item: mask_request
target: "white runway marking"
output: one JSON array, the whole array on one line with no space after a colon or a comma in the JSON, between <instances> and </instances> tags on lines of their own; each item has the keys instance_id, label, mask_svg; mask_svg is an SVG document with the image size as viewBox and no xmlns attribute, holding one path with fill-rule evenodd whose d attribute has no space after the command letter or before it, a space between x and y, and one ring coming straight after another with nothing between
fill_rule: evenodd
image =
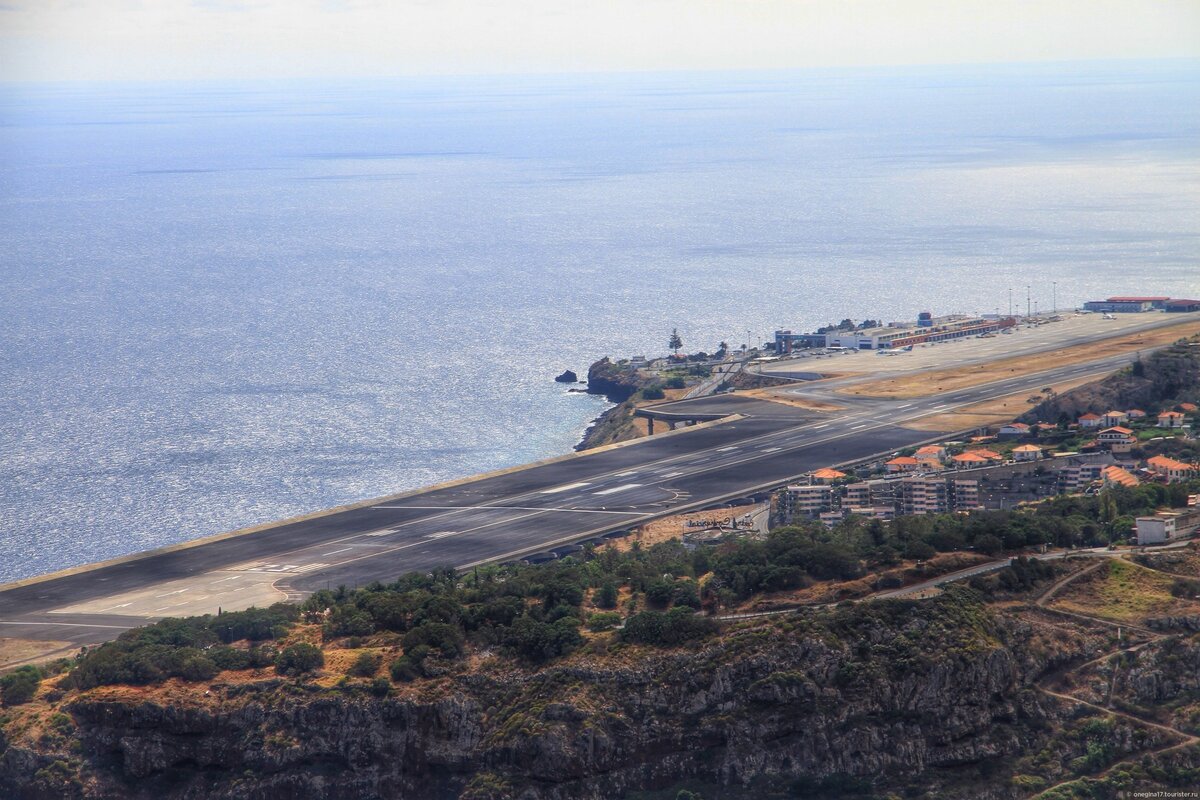
<instances>
[{"instance_id":1,"label":"white runway marking","mask_svg":"<svg viewBox=\"0 0 1200 800\"><path fill-rule=\"evenodd\" d=\"M684 473L676 471L677 472L672 472L664 474L660 477L664 478L670 478L678 476Z\"/></svg>"},{"instance_id":2,"label":"white runway marking","mask_svg":"<svg viewBox=\"0 0 1200 800\"><path fill-rule=\"evenodd\" d=\"M783 449L782 447L776 446L774 447L766 448L761 451L764 453L769 453L778 451Z\"/></svg>"},{"instance_id":3,"label":"white runway marking","mask_svg":"<svg viewBox=\"0 0 1200 800\"><path fill-rule=\"evenodd\" d=\"M728 447L719 448L716 452L726 452L735 450L738 448L735 446L726 446Z\"/></svg>"},{"instance_id":4,"label":"white runway marking","mask_svg":"<svg viewBox=\"0 0 1200 800\"><path fill-rule=\"evenodd\" d=\"M188 591L188 588L178 590L174 591L155 596L155 599L159 599L170 596L182 593Z\"/></svg>"},{"instance_id":5,"label":"white runway marking","mask_svg":"<svg viewBox=\"0 0 1200 800\"><path fill-rule=\"evenodd\" d=\"M626 484L621 486L595 492L592 494L599 495L607 495L625 491L636 488L639 488L643 484Z\"/></svg>"},{"instance_id":6,"label":"white runway marking","mask_svg":"<svg viewBox=\"0 0 1200 800\"><path fill-rule=\"evenodd\" d=\"M428 539L437 539L455 535L459 532L455 531L443 531L425 535L423 538Z\"/></svg>"},{"instance_id":7,"label":"white runway marking","mask_svg":"<svg viewBox=\"0 0 1200 800\"><path fill-rule=\"evenodd\" d=\"M551 489L541 491L540 494L554 494L585 487L591 484L587 482L579 482L567 485L566 485Z\"/></svg>"},{"instance_id":8,"label":"white runway marking","mask_svg":"<svg viewBox=\"0 0 1200 800\"><path fill-rule=\"evenodd\" d=\"M353 548L347 547L346 548L342 548L338 550L328 552L323 554L323 557L326 557L351 550Z\"/></svg>"}]
</instances>

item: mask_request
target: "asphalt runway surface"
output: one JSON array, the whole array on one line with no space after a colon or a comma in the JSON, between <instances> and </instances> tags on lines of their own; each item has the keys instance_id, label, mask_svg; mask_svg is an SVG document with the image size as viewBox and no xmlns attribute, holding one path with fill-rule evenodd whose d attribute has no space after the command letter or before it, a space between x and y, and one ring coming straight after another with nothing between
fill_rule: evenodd
<instances>
[{"instance_id":1,"label":"asphalt runway surface","mask_svg":"<svg viewBox=\"0 0 1200 800\"><path fill-rule=\"evenodd\" d=\"M109 639L121 631L156 618L215 612L299 598L320 588L392 580L404 572L446 566L459 568L522 557L636 525L662 515L720 504L772 488L813 469L865 460L925 441L946 440L947 435L905 428L905 423L986 400L1086 376L1101 376L1130 362L1127 354L917 399L891 400L825 395L831 389L814 383L798 389L837 403L843 410L823 413L740 396L703 397L655 407L677 419L735 413L726 420L438 488L414 492L356 507L94 568L0 588L0 637L57 642L62 650Z\"/></svg>"}]
</instances>

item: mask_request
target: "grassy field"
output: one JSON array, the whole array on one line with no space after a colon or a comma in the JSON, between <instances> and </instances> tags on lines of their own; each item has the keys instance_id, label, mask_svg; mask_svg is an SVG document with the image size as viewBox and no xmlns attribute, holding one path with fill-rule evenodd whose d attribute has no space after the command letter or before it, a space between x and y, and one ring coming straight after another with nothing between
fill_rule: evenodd
<instances>
[{"instance_id":1,"label":"grassy field","mask_svg":"<svg viewBox=\"0 0 1200 800\"><path fill-rule=\"evenodd\" d=\"M1104 566L1070 584L1051 604L1051 608L1105 618L1118 622L1139 624L1152 617L1193 615L1200 614L1200 603L1175 597L1170 593L1176 577L1121 560L1112 559Z\"/></svg>"}]
</instances>

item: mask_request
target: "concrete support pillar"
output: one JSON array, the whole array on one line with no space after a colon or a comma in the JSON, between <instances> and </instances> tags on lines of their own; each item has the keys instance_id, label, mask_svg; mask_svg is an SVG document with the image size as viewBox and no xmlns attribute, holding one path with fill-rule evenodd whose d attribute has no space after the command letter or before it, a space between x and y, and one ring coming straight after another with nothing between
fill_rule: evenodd
<instances>
[{"instance_id":1,"label":"concrete support pillar","mask_svg":"<svg viewBox=\"0 0 1200 800\"><path fill-rule=\"evenodd\" d=\"M654 435L654 417L647 417L647 427L648 435Z\"/></svg>"},{"instance_id":2,"label":"concrete support pillar","mask_svg":"<svg viewBox=\"0 0 1200 800\"><path fill-rule=\"evenodd\" d=\"M675 430L676 426L676 422L674 421L668 421L668 429L672 431Z\"/></svg>"}]
</instances>

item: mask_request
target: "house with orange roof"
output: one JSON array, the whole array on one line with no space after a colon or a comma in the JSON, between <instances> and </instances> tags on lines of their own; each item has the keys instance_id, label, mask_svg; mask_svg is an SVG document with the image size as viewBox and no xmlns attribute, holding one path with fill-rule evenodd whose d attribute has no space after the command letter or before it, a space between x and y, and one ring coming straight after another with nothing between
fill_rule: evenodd
<instances>
[{"instance_id":1,"label":"house with orange roof","mask_svg":"<svg viewBox=\"0 0 1200 800\"><path fill-rule=\"evenodd\" d=\"M961 468L966 468L986 466L992 462L989 459L974 452L965 452L951 457L951 460L954 465Z\"/></svg>"},{"instance_id":2,"label":"house with orange roof","mask_svg":"<svg viewBox=\"0 0 1200 800\"><path fill-rule=\"evenodd\" d=\"M1137 440L1132 429L1120 426L1114 426L1101 431L1096 438L1101 447L1105 447L1115 453L1128 453Z\"/></svg>"},{"instance_id":3,"label":"house with orange roof","mask_svg":"<svg viewBox=\"0 0 1200 800\"><path fill-rule=\"evenodd\" d=\"M947 457L947 452L945 448L939 445L927 445L920 448L916 451L915 456L920 460L928 459L930 458L942 461Z\"/></svg>"},{"instance_id":4,"label":"house with orange roof","mask_svg":"<svg viewBox=\"0 0 1200 800\"><path fill-rule=\"evenodd\" d=\"M1118 485L1129 487L1134 487L1140 484L1140 480L1130 472L1121 467L1115 465L1111 465L1104 468L1101 473L1101 479L1105 486Z\"/></svg>"},{"instance_id":5,"label":"house with orange roof","mask_svg":"<svg viewBox=\"0 0 1200 800\"><path fill-rule=\"evenodd\" d=\"M1148 415L1144 410L1138 409L1129 409L1126 413L1130 419L1139 419L1144 418Z\"/></svg>"},{"instance_id":6,"label":"house with orange roof","mask_svg":"<svg viewBox=\"0 0 1200 800\"><path fill-rule=\"evenodd\" d=\"M885 467L889 473L898 473L913 472L917 471L920 465L916 458L904 456L900 456L885 462Z\"/></svg>"},{"instance_id":7,"label":"house with orange roof","mask_svg":"<svg viewBox=\"0 0 1200 800\"><path fill-rule=\"evenodd\" d=\"M1158 427L1175 429L1176 428L1182 428L1184 424L1184 416L1181 412L1175 411L1168 411L1159 413L1157 423Z\"/></svg>"},{"instance_id":8,"label":"house with orange roof","mask_svg":"<svg viewBox=\"0 0 1200 800\"><path fill-rule=\"evenodd\" d=\"M1095 428L1101 426L1103 418L1099 415L1089 412L1078 416L1077 422L1081 428Z\"/></svg>"},{"instance_id":9,"label":"house with orange roof","mask_svg":"<svg viewBox=\"0 0 1200 800\"><path fill-rule=\"evenodd\" d=\"M967 451L967 452L974 455L980 456L990 461L997 462L1004 462L1004 456L992 450L984 448L977 448Z\"/></svg>"},{"instance_id":10,"label":"house with orange roof","mask_svg":"<svg viewBox=\"0 0 1200 800\"><path fill-rule=\"evenodd\" d=\"M1013 448L1012 454L1014 460L1019 462L1030 461L1036 461L1042 457L1042 448L1036 445L1030 444L1025 444Z\"/></svg>"},{"instance_id":11,"label":"house with orange roof","mask_svg":"<svg viewBox=\"0 0 1200 800\"><path fill-rule=\"evenodd\" d=\"M1193 403L1187 402L1182 402L1176 407L1179 411L1187 413L1193 413L1200 411L1200 407Z\"/></svg>"},{"instance_id":12,"label":"house with orange roof","mask_svg":"<svg viewBox=\"0 0 1200 800\"><path fill-rule=\"evenodd\" d=\"M1158 455L1147 460L1147 467L1156 475L1164 478L1169 482L1174 482L1186 480L1193 476L1197 471L1196 465L1184 462L1166 456Z\"/></svg>"},{"instance_id":13,"label":"house with orange roof","mask_svg":"<svg viewBox=\"0 0 1200 800\"><path fill-rule=\"evenodd\" d=\"M830 483L833 481L847 477L846 473L829 467L816 470L810 476L812 483L817 485Z\"/></svg>"}]
</instances>

